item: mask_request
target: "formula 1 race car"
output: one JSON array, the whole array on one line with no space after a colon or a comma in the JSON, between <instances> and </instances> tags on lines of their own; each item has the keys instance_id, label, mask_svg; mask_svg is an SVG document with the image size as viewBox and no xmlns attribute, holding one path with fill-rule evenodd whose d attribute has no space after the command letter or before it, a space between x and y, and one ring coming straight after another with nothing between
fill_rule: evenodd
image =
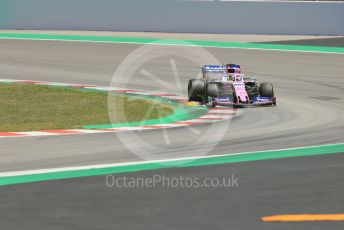
<instances>
[{"instance_id":1,"label":"formula 1 race car","mask_svg":"<svg viewBox=\"0 0 344 230\"><path fill-rule=\"evenodd\" d=\"M241 74L241 69L239 65L233 64L222 65L224 66L212 65L206 65L202 67L203 77L202 79L190 79L188 85L188 95L189 101L195 101L213 107L220 105L224 106L229 105L237 106L254 105L276 105L276 98L274 94L273 84L269 83L260 83L254 78L245 78L243 74Z\"/></svg>"}]
</instances>

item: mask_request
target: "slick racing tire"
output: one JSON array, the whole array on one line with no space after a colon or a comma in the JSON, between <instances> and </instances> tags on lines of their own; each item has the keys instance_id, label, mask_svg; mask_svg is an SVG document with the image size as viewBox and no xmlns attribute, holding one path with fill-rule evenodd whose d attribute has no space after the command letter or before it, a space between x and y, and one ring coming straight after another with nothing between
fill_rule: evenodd
<instances>
[{"instance_id":1,"label":"slick racing tire","mask_svg":"<svg viewBox=\"0 0 344 230\"><path fill-rule=\"evenodd\" d=\"M217 84L215 83L208 83L206 87L206 96L209 97L218 97L219 95L219 88Z\"/></svg>"},{"instance_id":2,"label":"slick racing tire","mask_svg":"<svg viewBox=\"0 0 344 230\"><path fill-rule=\"evenodd\" d=\"M267 97L274 97L274 93L273 86L271 83L261 83L260 86L259 90L260 96Z\"/></svg>"},{"instance_id":3,"label":"slick racing tire","mask_svg":"<svg viewBox=\"0 0 344 230\"><path fill-rule=\"evenodd\" d=\"M200 79L190 79L188 85L188 97L189 101L203 102L203 98L205 93L205 84L204 80Z\"/></svg>"}]
</instances>

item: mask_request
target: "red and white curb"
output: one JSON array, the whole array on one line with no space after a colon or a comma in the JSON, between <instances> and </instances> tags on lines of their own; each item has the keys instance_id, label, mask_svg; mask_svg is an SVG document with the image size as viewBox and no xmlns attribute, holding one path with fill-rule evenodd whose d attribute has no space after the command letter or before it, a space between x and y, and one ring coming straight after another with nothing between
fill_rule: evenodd
<instances>
[{"instance_id":1,"label":"red and white curb","mask_svg":"<svg viewBox=\"0 0 344 230\"><path fill-rule=\"evenodd\" d=\"M91 134L106 133L112 133L130 131L139 131L156 129L160 129L182 127L196 125L213 122L228 120L238 115L238 110L231 108L226 108L219 107L215 108L210 108L208 113L198 118L189 120L174 122L174 123L143 126L131 127L125 127L101 129L77 129L55 130L32 131L26 132L0 132L0 138L13 137L33 137L46 136L69 135ZM52 82L40 81L25 80L5 79L0 79L0 83L18 83L25 84L44 85L62 87L80 88L111 92L149 96L154 96L168 99L175 102L186 102L187 99L177 95L160 92L152 92L133 89L129 89L113 87L101 87L93 85Z\"/></svg>"}]
</instances>

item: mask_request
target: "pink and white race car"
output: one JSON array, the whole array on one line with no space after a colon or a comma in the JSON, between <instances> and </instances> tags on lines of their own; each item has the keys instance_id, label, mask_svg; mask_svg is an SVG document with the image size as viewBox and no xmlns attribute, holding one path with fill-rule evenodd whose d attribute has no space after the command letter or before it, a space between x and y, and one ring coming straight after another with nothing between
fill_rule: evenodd
<instances>
[{"instance_id":1,"label":"pink and white race car","mask_svg":"<svg viewBox=\"0 0 344 230\"><path fill-rule=\"evenodd\" d=\"M267 82L263 83L259 83L255 78L245 78L241 71L240 66L235 64L228 64L223 66L213 65L206 65L202 67L203 77L202 79L190 79L188 85L188 95L189 101L195 101L214 107L217 105L231 105L235 106L256 105L276 105L276 98L274 94L273 84Z\"/></svg>"}]
</instances>

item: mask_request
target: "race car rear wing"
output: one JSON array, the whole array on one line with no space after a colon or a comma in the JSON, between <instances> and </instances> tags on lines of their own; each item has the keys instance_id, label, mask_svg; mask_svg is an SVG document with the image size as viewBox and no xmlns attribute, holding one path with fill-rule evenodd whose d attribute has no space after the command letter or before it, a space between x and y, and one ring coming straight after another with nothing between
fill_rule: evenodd
<instances>
[{"instance_id":1,"label":"race car rear wing","mask_svg":"<svg viewBox=\"0 0 344 230\"><path fill-rule=\"evenodd\" d=\"M221 78L225 69L225 67L224 66L216 65L205 65L202 67L203 77L208 79L211 80L217 79Z\"/></svg>"}]
</instances>

